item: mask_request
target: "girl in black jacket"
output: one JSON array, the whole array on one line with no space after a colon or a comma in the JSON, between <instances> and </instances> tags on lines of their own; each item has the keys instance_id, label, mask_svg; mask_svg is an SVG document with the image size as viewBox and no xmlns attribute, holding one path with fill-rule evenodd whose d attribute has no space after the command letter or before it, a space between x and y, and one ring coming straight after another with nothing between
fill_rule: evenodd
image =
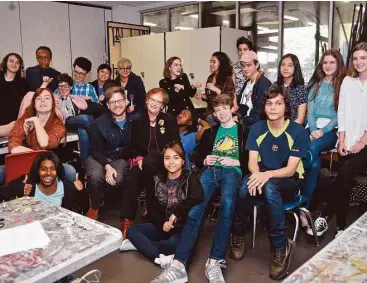
<instances>
[{"instance_id":1,"label":"girl in black jacket","mask_svg":"<svg viewBox=\"0 0 367 283\"><path fill-rule=\"evenodd\" d=\"M83 185L77 176L74 184L65 179L65 174L63 166L58 157L52 152L43 152L38 155L32 165L29 175L21 176L5 185L0 187L0 201L9 200L17 197L30 196L53 203L54 204L73 211L77 211L82 196L80 191L83 189Z\"/></svg>"},{"instance_id":2,"label":"girl in black jacket","mask_svg":"<svg viewBox=\"0 0 367 283\"><path fill-rule=\"evenodd\" d=\"M183 71L182 66L182 62L180 58L175 56L168 59L165 65L164 72L163 70L164 79L160 80L159 83L160 88L162 88L166 90L169 96L169 102L167 112L177 116L182 110L187 109L194 109L194 106L190 98L195 96L197 89L191 85L189 80L187 76Z\"/></svg>"},{"instance_id":3,"label":"girl in black jacket","mask_svg":"<svg viewBox=\"0 0 367 283\"><path fill-rule=\"evenodd\" d=\"M183 169L185 162L185 154L181 142L174 142L167 145L163 150L165 171L158 170L158 165L152 163L146 164L145 169L152 179L152 185L147 188L147 210L149 223L140 224L136 224L130 227L127 231L127 235L128 239L124 240L120 249L121 251L138 250L164 268L173 260L173 255L180 239L180 235L190 209L203 200L204 193L200 182L195 174L189 171Z\"/></svg>"}]
</instances>

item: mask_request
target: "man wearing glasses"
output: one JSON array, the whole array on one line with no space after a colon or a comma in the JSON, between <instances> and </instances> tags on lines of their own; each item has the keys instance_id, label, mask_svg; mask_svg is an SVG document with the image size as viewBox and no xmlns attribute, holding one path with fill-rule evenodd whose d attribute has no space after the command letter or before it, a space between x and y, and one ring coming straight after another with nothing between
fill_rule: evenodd
<instances>
[{"instance_id":1,"label":"man wearing glasses","mask_svg":"<svg viewBox=\"0 0 367 283\"><path fill-rule=\"evenodd\" d=\"M26 69L26 80L29 86L29 90L33 92L43 84L43 77L48 77L53 79L48 85L48 89L49 87L54 92L57 87L58 83L58 77L60 74L60 72L50 67L50 65L52 58L52 52L50 48L46 46L40 46L36 51L36 57L38 62L37 66L30 67Z\"/></svg>"},{"instance_id":2,"label":"man wearing glasses","mask_svg":"<svg viewBox=\"0 0 367 283\"><path fill-rule=\"evenodd\" d=\"M87 161L87 188L90 193L91 202L91 206L87 214L87 216L93 219L97 219L100 208L103 202L103 187L111 187L116 190L121 188L124 172L131 154L130 145L130 140L132 125L132 121L137 119L140 115L127 113L127 106L128 102L123 89L116 86L107 89L105 93L106 104L109 111L95 120L91 127L90 134L90 155Z\"/></svg>"}]
</instances>

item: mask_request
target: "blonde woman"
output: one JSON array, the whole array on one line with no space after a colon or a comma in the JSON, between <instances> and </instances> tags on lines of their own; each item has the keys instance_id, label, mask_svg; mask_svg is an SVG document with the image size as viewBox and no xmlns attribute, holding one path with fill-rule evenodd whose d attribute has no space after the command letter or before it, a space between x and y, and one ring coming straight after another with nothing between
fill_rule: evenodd
<instances>
[{"instance_id":1,"label":"blonde woman","mask_svg":"<svg viewBox=\"0 0 367 283\"><path fill-rule=\"evenodd\" d=\"M132 72L132 64L130 60L126 58L122 58L118 63L119 74L115 80L115 81L121 85L124 89L127 94L127 97L130 101L131 105L134 105L136 110L140 112L144 111L145 107L145 99L146 93L144 84L141 77Z\"/></svg>"}]
</instances>

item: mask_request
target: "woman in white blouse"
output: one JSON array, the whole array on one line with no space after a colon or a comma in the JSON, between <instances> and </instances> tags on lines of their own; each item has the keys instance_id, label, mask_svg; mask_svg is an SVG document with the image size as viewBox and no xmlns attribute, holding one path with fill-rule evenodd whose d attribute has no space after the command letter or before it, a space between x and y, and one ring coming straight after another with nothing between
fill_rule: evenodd
<instances>
[{"instance_id":1,"label":"woman in white blouse","mask_svg":"<svg viewBox=\"0 0 367 283\"><path fill-rule=\"evenodd\" d=\"M336 215L337 226L336 237L346 228L346 223L348 212L349 196L354 183L354 179L363 169L367 167L367 71L367 42L362 42L355 46L352 52L352 59L349 64L348 75L343 81L341 86L338 111L338 151L341 156L342 163L332 192L329 196L328 204L322 212L319 218L316 219L315 224L317 235L322 235L328 228L328 222L335 213Z\"/></svg>"}]
</instances>

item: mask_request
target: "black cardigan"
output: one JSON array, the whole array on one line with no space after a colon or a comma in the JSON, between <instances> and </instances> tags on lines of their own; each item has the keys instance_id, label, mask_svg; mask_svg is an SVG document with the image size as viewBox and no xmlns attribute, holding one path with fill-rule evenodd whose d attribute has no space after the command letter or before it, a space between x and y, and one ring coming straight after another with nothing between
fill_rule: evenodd
<instances>
[{"instance_id":1,"label":"black cardigan","mask_svg":"<svg viewBox=\"0 0 367 283\"><path fill-rule=\"evenodd\" d=\"M167 205L160 203L157 197L157 193L164 193L167 188L166 187L167 176L165 170L159 170L160 166L155 166L154 159L149 162L143 162L143 170L148 174L152 181L148 187L146 192L147 200L147 215L150 222L155 224L160 229L162 229L164 223L169 220L170 215L167 215ZM187 215L192 207L200 203L204 198L204 194L202 186L196 174L187 170L183 170L180 179L176 194L179 199L179 201L172 212L177 218L174 229L178 228L182 228L187 219Z\"/></svg>"},{"instance_id":2,"label":"black cardigan","mask_svg":"<svg viewBox=\"0 0 367 283\"><path fill-rule=\"evenodd\" d=\"M170 78L165 78L159 81L159 86L167 91L169 96L169 100L167 112L177 116L182 110L187 109L195 109L190 97L194 97L197 89L192 87L188 78L184 72L182 75L173 80L169 79ZM175 84L179 84L184 86L183 91L181 88L179 92L176 92L174 86Z\"/></svg>"},{"instance_id":3,"label":"black cardigan","mask_svg":"<svg viewBox=\"0 0 367 283\"><path fill-rule=\"evenodd\" d=\"M267 79L263 74L255 83L253 87L252 95L251 98L253 106L252 110L250 111L249 116L245 116L243 120L245 125L249 126L259 121L263 118L264 118L264 111L263 107L262 102L263 97L267 88L271 86L271 83L269 79ZM240 108L244 106L245 110L240 111L243 116L243 112L247 112L247 106L243 105L241 106L240 103L243 91L244 91L249 80L246 80L240 92L240 95L237 96L237 101Z\"/></svg>"},{"instance_id":4,"label":"black cardigan","mask_svg":"<svg viewBox=\"0 0 367 283\"><path fill-rule=\"evenodd\" d=\"M132 156L130 156L134 158L139 156L144 157L149 156L150 130L150 123L148 115L146 110L139 119L133 121L132 124L131 142ZM173 141L180 141L179 131L177 126L176 119L171 114L163 113L159 113L156 120L155 133L159 151L160 152L162 151L164 146Z\"/></svg>"},{"instance_id":5,"label":"black cardigan","mask_svg":"<svg viewBox=\"0 0 367 283\"><path fill-rule=\"evenodd\" d=\"M203 168L203 161L205 160L206 156L212 154L212 152L215 140L219 128L219 124L205 130L202 137L199 145L197 149L197 154L195 158L195 165L199 168ZM247 172L247 160L245 148L246 140L244 140L244 136L247 137L247 134L244 133L248 131L245 125L238 124L237 122L238 128L239 154L240 164L242 172Z\"/></svg>"},{"instance_id":6,"label":"black cardigan","mask_svg":"<svg viewBox=\"0 0 367 283\"><path fill-rule=\"evenodd\" d=\"M0 201L7 201L13 199L17 197L24 197L24 185L23 181L25 177L25 174L4 185L0 187ZM79 200L84 191L78 191L75 187L73 183L65 179L63 180L64 188L64 195L61 206L69 210L77 211L79 204ZM35 193L35 183L33 183L33 188L29 196L34 197Z\"/></svg>"},{"instance_id":7,"label":"black cardigan","mask_svg":"<svg viewBox=\"0 0 367 283\"><path fill-rule=\"evenodd\" d=\"M128 81L125 87L127 91L129 97L129 94L134 94L134 98L133 102L137 111L141 112L145 111L145 106L146 92L144 84L140 76L136 75L135 73L131 72L129 76ZM121 83L119 74L115 80L120 86ZM128 98L130 102L130 98L128 97Z\"/></svg>"}]
</instances>

